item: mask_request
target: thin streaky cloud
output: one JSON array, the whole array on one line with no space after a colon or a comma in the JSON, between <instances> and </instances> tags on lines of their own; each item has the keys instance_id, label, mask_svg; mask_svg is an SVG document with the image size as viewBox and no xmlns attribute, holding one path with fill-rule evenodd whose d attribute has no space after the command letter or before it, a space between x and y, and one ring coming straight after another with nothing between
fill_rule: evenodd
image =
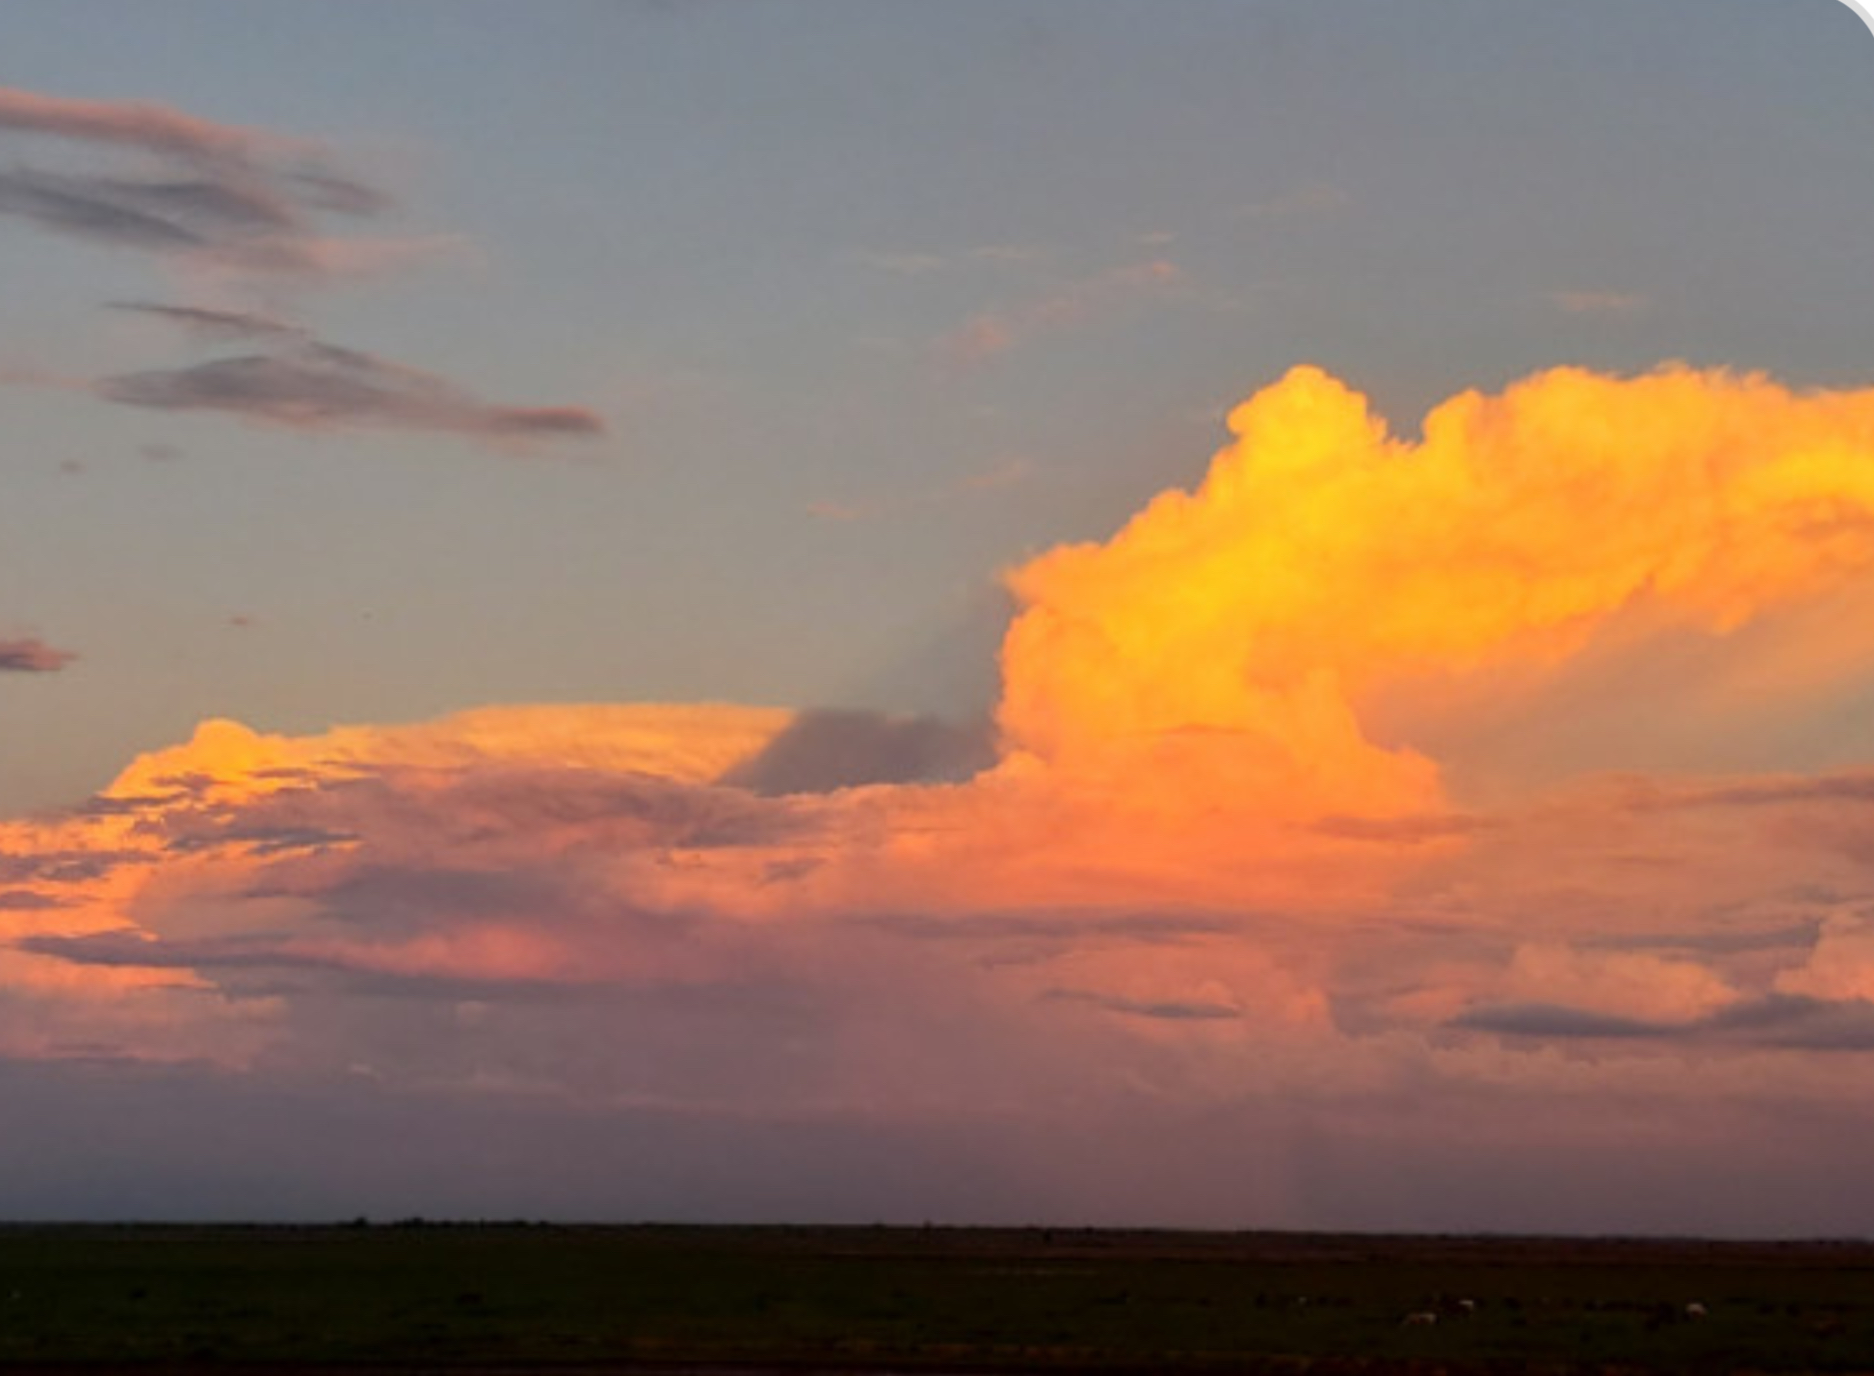
<instances>
[{"instance_id":1,"label":"thin streaky cloud","mask_svg":"<svg viewBox=\"0 0 1874 1376\"><path fill-rule=\"evenodd\" d=\"M213 276L309 283L395 266L457 240L336 239L320 229L323 215L371 216L391 206L388 194L333 166L317 143L212 123L161 105L74 100L0 87L0 134L49 136L66 141L128 150L140 164L128 175L72 166L16 166L0 171L0 213L58 234L156 253ZM606 429L596 412L580 406L518 406L490 402L432 373L322 341L297 323L258 311L127 300L112 309L163 319L206 341L249 341L251 353L80 381L15 370L0 371L0 383L65 387L121 404L171 411L211 411L296 429L391 428L452 432L510 446L532 439L595 436Z\"/></svg>"},{"instance_id":2,"label":"thin streaky cloud","mask_svg":"<svg viewBox=\"0 0 1874 1376\"><path fill-rule=\"evenodd\" d=\"M488 403L439 376L364 352L320 341L304 328L265 314L131 301L111 308L165 320L197 336L254 341L256 352L170 369L149 370L105 378L92 385L96 394L117 403L171 411L219 411L263 423L297 429L396 428L462 433L494 441L601 435L605 422L592 410L574 406L517 406Z\"/></svg>"},{"instance_id":3,"label":"thin streaky cloud","mask_svg":"<svg viewBox=\"0 0 1874 1376\"><path fill-rule=\"evenodd\" d=\"M1129 264L1072 280L1049 292L1010 307L980 312L936 342L935 353L941 364L954 370L968 370L1043 335L1069 331L1135 302L1178 290L1186 283L1185 275L1176 263L1162 257Z\"/></svg>"},{"instance_id":4,"label":"thin streaky cloud","mask_svg":"<svg viewBox=\"0 0 1874 1376\"><path fill-rule=\"evenodd\" d=\"M312 342L277 354L255 354L217 359L177 369L151 370L105 378L95 385L97 394L116 403L168 411L216 411L263 423L297 429L392 428L455 432L492 440L601 436L606 426L596 412L578 406L514 406L488 403L436 376L357 351Z\"/></svg>"},{"instance_id":5,"label":"thin streaky cloud","mask_svg":"<svg viewBox=\"0 0 1874 1376\"><path fill-rule=\"evenodd\" d=\"M277 336L306 337L307 333L303 328L273 317L250 312L229 311L147 302L112 302L108 308L116 311L153 316L176 324L191 332L212 338L251 338Z\"/></svg>"},{"instance_id":6,"label":"thin streaky cloud","mask_svg":"<svg viewBox=\"0 0 1874 1376\"><path fill-rule=\"evenodd\" d=\"M140 148L152 152L193 157L246 157L296 145L261 131L209 121L157 103L89 100L51 96L14 87L0 87L0 129Z\"/></svg>"},{"instance_id":7,"label":"thin streaky cloud","mask_svg":"<svg viewBox=\"0 0 1874 1376\"><path fill-rule=\"evenodd\" d=\"M1454 1028L1517 1037L1564 1040L1658 1038L1691 1031L1690 1026L1673 1026L1557 1004L1532 1003L1480 1007L1459 1015L1449 1024Z\"/></svg>"},{"instance_id":8,"label":"thin streaky cloud","mask_svg":"<svg viewBox=\"0 0 1874 1376\"><path fill-rule=\"evenodd\" d=\"M1237 1020L1243 1016L1243 1009L1234 1002L1206 999L1143 1000L1093 991L1068 988L1053 988L1042 995L1045 1001L1059 1003L1079 1003L1122 1016L1169 1021L1196 1021Z\"/></svg>"},{"instance_id":9,"label":"thin streaky cloud","mask_svg":"<svg viewBox=\"0 0 1874 1376\"><path fill-rule=\"evenodd\" d=\"M0 87L0 134L51 136L64 142L122 151L131 161L128 170L99 171L90 165L58 161L70 155L54 147L45 165L19 164L0 172L0 212L50 232L187 260L199 266L267 277L320 278L346 271L345 255L316 226L321 216L376 216L391 207L390 195L333 166L317 142L210 122L165 106L62 98Z\"/></svg>"},{"instance_id":10,"label":"thin streaky cloud","mask_svg":"<svg viewBox=\"0 0 1874 1376\"><path fill-rule=\"evenodd\" d=\"M78 657L75 652L57 648L36 637L0 640L0 672L50 673L61 670Z\"/></svg>"}]
</instances>

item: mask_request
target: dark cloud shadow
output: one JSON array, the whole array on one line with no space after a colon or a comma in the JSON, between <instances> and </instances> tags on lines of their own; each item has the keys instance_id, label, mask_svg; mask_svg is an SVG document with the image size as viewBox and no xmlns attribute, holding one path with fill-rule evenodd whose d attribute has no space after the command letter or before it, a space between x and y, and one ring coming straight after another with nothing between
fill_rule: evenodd
<instances>
[{"instance_id":1,"label":"dark cloud shadow","mask_svg":"<svg viewBox=\"0 0 1874 1376\"><path fill-rule=\"evenodd\" d=\"M898 717L856 710L812 710L803 712L756 756L723 776L721 782L770 796L798 793L820 793L869 784L964 781L995 762L994 742L987 721L964 728L930 716Z\"/></svg>"}]
</instances>

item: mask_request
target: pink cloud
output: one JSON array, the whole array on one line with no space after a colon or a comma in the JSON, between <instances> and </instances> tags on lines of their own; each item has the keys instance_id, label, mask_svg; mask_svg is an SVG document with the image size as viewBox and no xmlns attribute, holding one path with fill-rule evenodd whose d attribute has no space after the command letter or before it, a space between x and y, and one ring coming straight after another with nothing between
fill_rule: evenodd
<instances>
[{"instance_id":1,"label":"pink cloud","mask_svg":"<svg viewBox=\"0 0 1874 1376\"><path fill-rule=\"evenodd\" d=\"M0 672L22 672L45 673L59 671L78 657L75 653L57 648L35 637L0 640Z\"/></svg>"},{"instance_id":2,"label":"pink cloud","mask_svg":"<svg viewBox=\"0 0 1874 1376\"><path fill-rule=\"evenodd\" d=\"M939 362L948 368L969 369L1041 336L1074 330L1102 316L1136 302L1179 289L1186 279L1177 264L1161 258L1127 265L1071 281L1013 307L983 312L937 341L934 351Z\"/></svg>"},{"instance_id":3,"label":"pink cloud","mask_svg":"<svg viewBox=\"0 0 1874 1376\"><path fill-rule=\"evenodd\" d=\"M211 122L160 104L63 98L16 88L0 87L0 129L123 145L154 152L199 158L212 157L250 158L295 145L257 130Z\"/></svg>"},{"instance_id":4,"label":"pink cloud","mask_svg":"<svg viewBox=\"0 0 1874 1376\"><path fill-rule=\"evenodd\" d=\"M1444 1179L1443 1220L1472 1216L1485 1167L1516 1200L1564 1163L1612 1201L1635 1175L1721 1179L1735 1157L1799 1159L1840 1174L1871 1126L1851 1054L1874 1049L1866 771L1498 775L1477 789L1445 768L1477 743L1447 719L1432 750L1423 702L1376 733L1367 706L1394 680L1435 684L1456 703L1535 693L1617 641L1620 706L1673 681L1645 670L1696 634L1719 662L1761 623L1833 632L1803 609L1874 576L1862 543L1815 541L1815 513L1840 521L1866 507L1870 393L1794 394L1765 380L1674 369L1623 381L1563 370L1435 410L1420 442L1395 440L1352 392L1313 369L1291 375L1232 414L1233 437L1196 490L1164 493L1108 541L1061 547L1016 569L997 746L917 720L716 706L503 708L425 723L276 737L223 721L134 762L98 797L66 814L0 823L0 1054L210 1060L236 1075L368 1073L390 1093L527 1093L601 1114L622 1102L759 1123L1015 1123L1096 1188L1197 1211L1257 1153L1261 1209L1320 1223L1346 1185ZM1173 1123L1206 1174L1183 1195L1161 1138ZM1418 1215L1402 1185L1352 1222ZM1799 717L1805 697L1764 693L1758 713ZM1827 1140L1789 1144L1792 1104ZM1064 1149L1104 1123L1097 1161ZM1531 1205L1489 1217L1524 1227L1547 1216ZM1828 660L1855 683L1869 665Z\"/></svg>"}]
</instances>

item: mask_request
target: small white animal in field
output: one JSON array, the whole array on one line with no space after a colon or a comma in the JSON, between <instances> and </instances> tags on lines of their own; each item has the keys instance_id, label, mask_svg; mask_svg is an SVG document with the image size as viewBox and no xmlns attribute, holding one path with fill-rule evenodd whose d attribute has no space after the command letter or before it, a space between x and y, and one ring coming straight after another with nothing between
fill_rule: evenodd
<instances>
[{"instance_id":1,"label":"small white animal in field","mask_svg":"<svg viewBox=\"0 0 1874 1376\"><path fill-rule=\"evenodd\" d=\"M1418 1311L1409 1313L1403 1318L1401 1327L1427 1327L1437 1325L1437 1316L1435 1312L1427 1311Z\"/></svg>"},{"instance_id":2,"label":"small white animal in field","mask_svg":"<svg viewBox=\"0 0 1874 1376\"><path fill-rule=\"evenodd\" d=\"M1707 1317L1708 1313L1706 1306L1702 1302L1692 1301L1685 1306L1684 1313L1688 1319L1702 1319Z\"/></svg>"},{"instance_id":3,"label":"small white animal in field","mask_svg":"<svg viewBox=\"0 0 1874 1376\"><path fill-rule=\"evenodd\" d=\"M1469 1298L1460 1298L1456 1303L1456 1307L1461 1314L1467 1317L1474 1315L1477 1310L1477 1302Z\"/></svg>"}]
</instances>

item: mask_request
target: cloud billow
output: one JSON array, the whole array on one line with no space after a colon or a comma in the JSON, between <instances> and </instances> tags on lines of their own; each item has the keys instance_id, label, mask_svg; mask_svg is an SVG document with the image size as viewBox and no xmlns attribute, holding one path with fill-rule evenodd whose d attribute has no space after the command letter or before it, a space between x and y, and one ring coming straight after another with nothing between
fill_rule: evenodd
<instances>
[{"instance_id":1,"label":"cloud billow","mask_svg":"<svg viewBox=\"0 0 1874 1376\"><path fill-rule=\"evenodd\" d=\"M1085 1168L1083 1199L1126 1197L1157 1219L1237 1186L1245 1153L1268 1153L1258 1216L1318 1223L1349 1183L1387 1192L1354 1226L1424 1205L1427 1225L1534 1226L1544 1173L1565 1165L1596 1198L1633 1203L1639 1176L1724 1180L1736 1157L1790 1163L1792 1104L1815 1133L1800 1156L1832 1180L1862 1168L1874 1114L1858 1092L1874 1042L1874 887L1865 763L1782 771L1489 773L1508 710L1623 741L1573 675L1611 663L1608 713L1654 705L1714 734L1766 732L1811 710L1818 676L1854 695L1874 676L1874 637L1849 656L1826 599L1873 593L1874 391L1797 394L1764 378L1671 367L1631 380L1560 370L1435 409L1419 442L1394 438L1351 388L1302 368L1246 401L1201 486L1162 494L1111 539L1055 548L1015 569L996 738L915 718L720 706L501 707L425 723L274 736L223 720L132 762L90 806L0 826L0 1056L55 1060L67 1045L150 1064L207 1063L234 1077L367 1075L387 1093L524 1094L602 1116L624 1105L737 1124L1016 1123L1052 1177ZM341 424L322 410L477 427L475 406L259 314L155 307L176 324L309 371L252 366L137 385L285 424ZM1746 712L1681 688L1688 643L1713 678L1753 674ZM1752 1219L1808 1219L1794 1191ZM1335 1165L1381 1142L1387 1170Z\"/></svg>"}]
</instances>

